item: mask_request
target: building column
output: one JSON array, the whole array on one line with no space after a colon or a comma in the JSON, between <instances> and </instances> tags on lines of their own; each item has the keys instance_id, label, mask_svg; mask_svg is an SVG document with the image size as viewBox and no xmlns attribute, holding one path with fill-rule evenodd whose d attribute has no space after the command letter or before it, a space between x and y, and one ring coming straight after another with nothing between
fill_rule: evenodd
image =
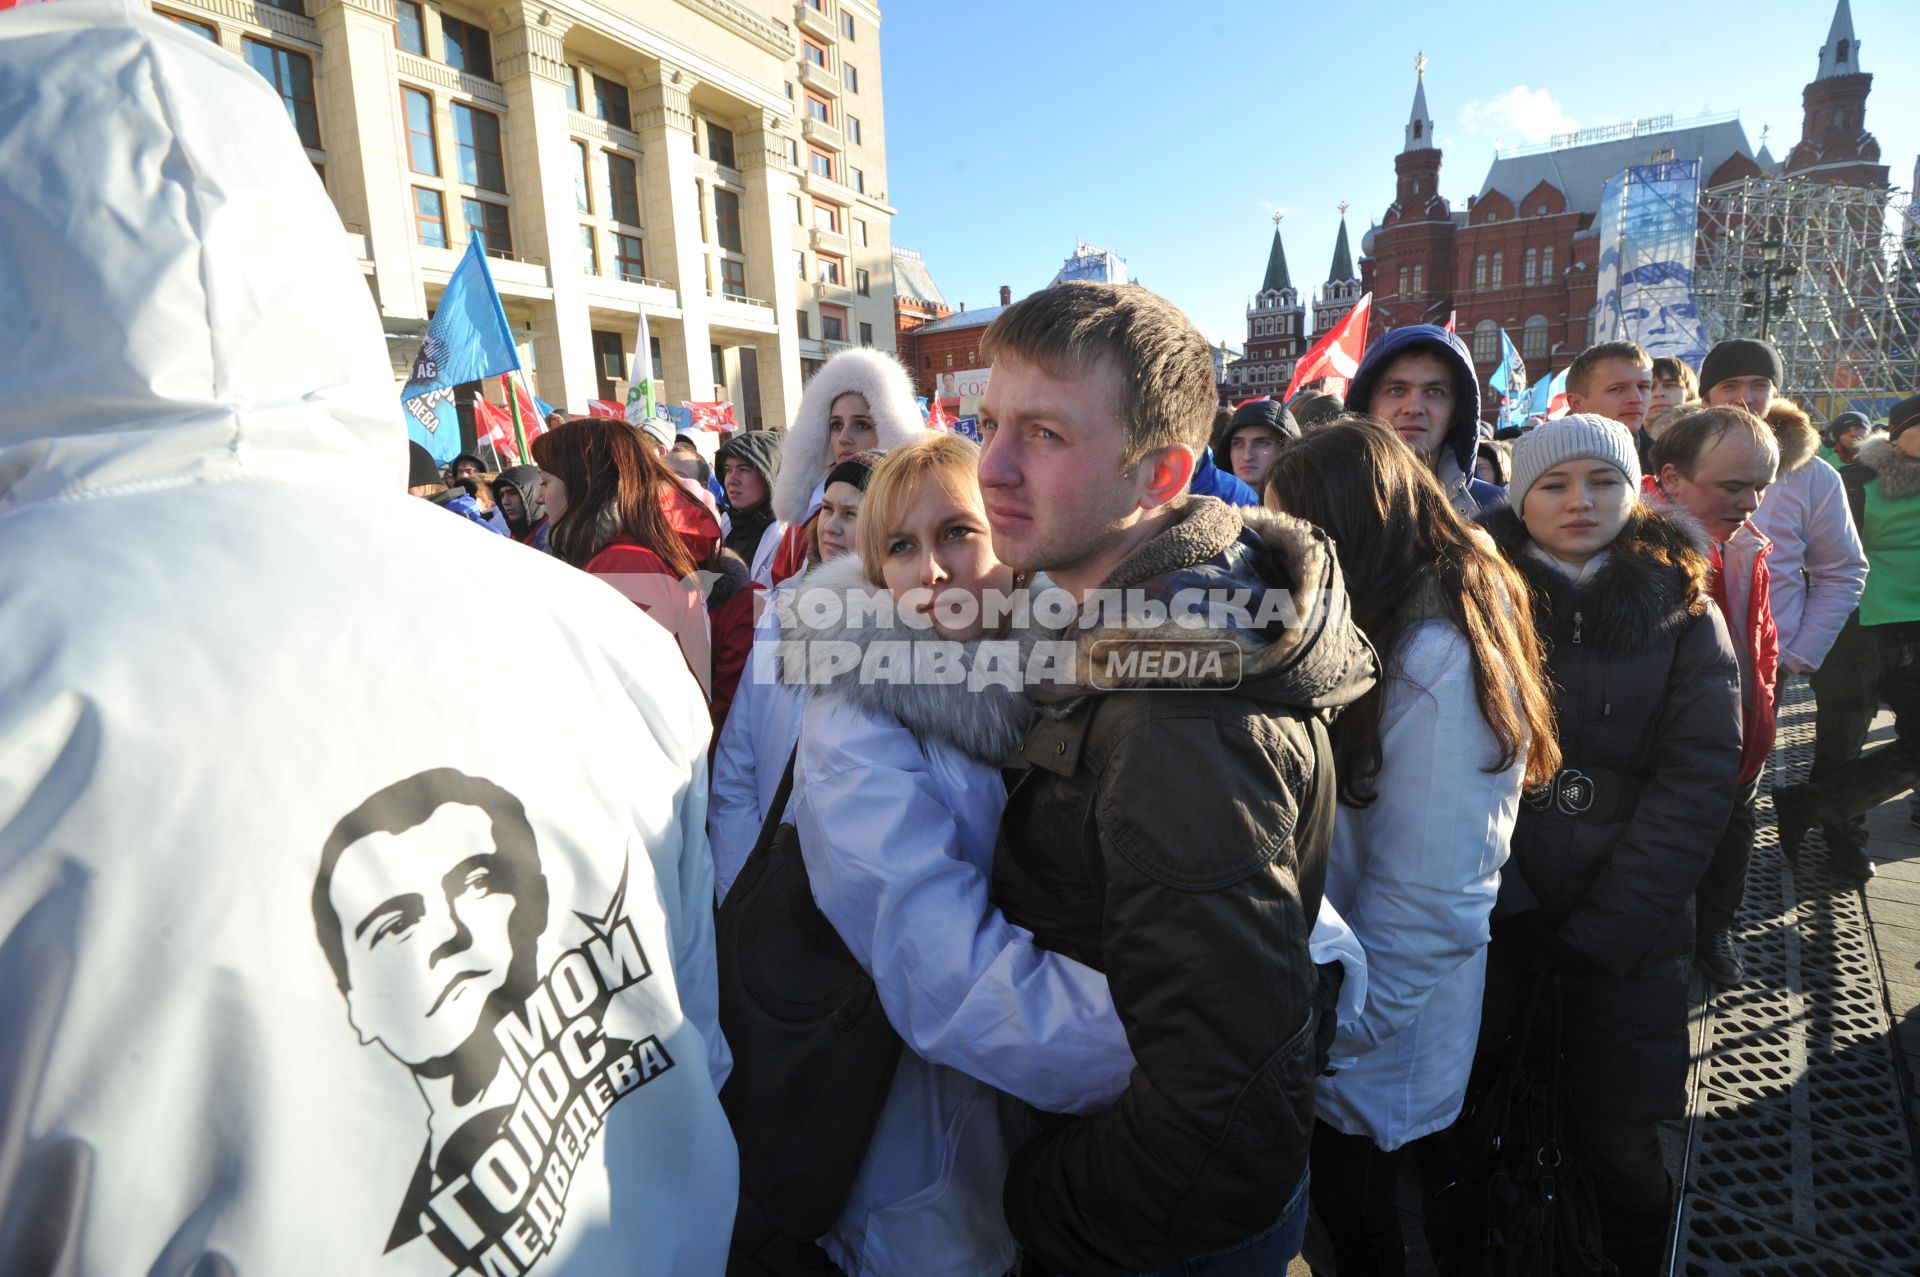
<instances>
[{"instance_id":1,"label":"building column","mask_svg":"<svg viewBox=\"0 0 1920 1277\"><path fill-rule=\"evenodd\" d=\"M325 62L321 79L323 140L328 154L328 180L343 221L364 230L369 238L380 311L386 317L425 320L427 312L415 256L415 226L399 103L394 39L395 15L392 0L311 0L308 7L319 31Z\"/></svg>"},{"instance_id":2,"label":"building column","mask_svg":"<svg viewBox=\"0 0 1920 1277\"><path fill-rule=\"evenodd\" d=\"M696 82L690 71L662 62L652 71L635 73L630 83L634 124L642 145L642 203L649 273L661 270L677 288L682 316L677 328L664 323L652 328L652 334L661 342L666 402L709 400L713 391L705 244L702 234L703 210L695 170L694 119L688 98Z\"/></svg>"},{"instance_id":3,"label":"building column","mask_svg":"<svg viewBox=\"0 0 1920 1277\"><path fill-rule=\"evenodd\" d=\"M799 403L800 387L798 340L793 317L799 304L798 282L789 267L793 233L788 196L796 192L785 163L786 117L761 109L748 118L736 137L736 155L748 189L742 213L748 260L748 291L773 305L778 332L754 339L761 420L770 427L788 426Z\"/></svg>"},{"instance_id":4,"label":"building column","mask_svg":"<svg viewBox=\"0 0 1920 1277\"><path fill-rule=\"evenodd\" d=\"M564 40L570 24L550 9L517 1L493 14L495 65L508 104L505 147L509 186L513 194L515 254L546 265L553 302L535 302L534 381L543 399L578 413L598 394L574 191L577 153L569 131Z\"/></svg>"}]
</instances>

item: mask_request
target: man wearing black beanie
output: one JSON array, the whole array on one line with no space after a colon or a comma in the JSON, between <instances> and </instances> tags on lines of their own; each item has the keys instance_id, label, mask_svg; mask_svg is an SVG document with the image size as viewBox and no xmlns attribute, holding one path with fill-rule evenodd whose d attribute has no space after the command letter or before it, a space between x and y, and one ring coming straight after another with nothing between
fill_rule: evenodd
<instances>
[{"instance_id":1,"label":"man wearing black beanie","mask_svg":"<svg viewBox=\"0 0 1920 1277\"><path fill-rule=\"evenodd\" d=\"M1742 407L1764 419L1775 395L1785 379L1783 362L1776 348L1764 340L1735 337L1716 344L1705 357L1700 370L1701 397L1710 404L1729 404Z\"/></svg>"}]
</instances>

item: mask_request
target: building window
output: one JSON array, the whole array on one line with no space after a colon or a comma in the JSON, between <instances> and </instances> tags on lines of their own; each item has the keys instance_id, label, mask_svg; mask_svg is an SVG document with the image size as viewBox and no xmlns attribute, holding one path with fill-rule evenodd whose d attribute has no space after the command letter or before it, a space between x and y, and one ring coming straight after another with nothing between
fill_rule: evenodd
<instances>
[{"instance_id":1,"label":"building window","mask_svg":"<svg viewBox=\"0 0 1920 1277\"><path fill-rule=\"evenodd\" d=\"M831 115L829 105L825 99L809 91L806 97L806 111L808 118L823 124L831 124Z\"/></svg>"},{"instance_id":2,"label":"building window","mask_svg":"<svg viewBox=\"0 0 1920 1277\"><path fill-rule=\"evenodd\" d=\"M214 26L162 10L155 10L158 15L191 32L213 43L218 43L218 32Z\"/></svg>"},{"instance_id":3,"label":"building window","mask_svg":"<svg viewBox=\"0 0 1920 1277\"><path fill-rule=\"evenodd\" d=\"M243 40L243 56L277 91L304 146L313 150L321 149L314 92L312 62L306 55L247 38Z\"/></svg>"},{"instance_id":4,"label":"building window","mask_svg":"<svg viewBox=\"0 0 1920 1277\"><path fill-rule=\"evenodd\" d=\"M585 273L599 275L599 266L597 248L597 239L594 229L587 225L580 225L579 230L582 262L585 268Z\"/></svg>"},{"instance_id":5,"label":"building window","mask_svg":"<svg viewBox=\"0 0 1920 1277\"><path fill-rule=\"evenodd\" d=\"M421 5L413 0L397 0L397 24L396 37L398 47L407 52L422 56L426 53L423 15Z\"/></svg>"},{"instance_id":6,"label":"building window","mask_svg":"<svg viewBox=\"0 0 1920 1277\"><path fill-rule=\"evenodd\" d=\"M802 339L810 339L810 317L808 312L803 309L796 312L797 328L797 336Z\"/></svg>"},{"instance_id":7,"label":"building window","mask_svg":"<svg viewBox=\"0 0 1920 1277\"><path fill-rule=\"evenodd\" d=\"M851 13L843 11L840 18L840 25L841 37L848 42L855 42L855 22ZM1845 62L1844 42L1842 42L1842 53L1839 60Z\"/></svg>"},{"instance_id":8,"label":"building window","mask_svg":"<svg viewBox=\"0 0 1920 1277\"><path fill-rule=\"evenodd\" d=\"M803 250L791 250L791 257L795 277L802 280L807 278L805 266L805 254Z\"/></svg>"},{"instance_id":9,"label":"building window","mask_svg":"<svg viewBox=\"0 0 1920 1277\"><path fill-rule=\"evenodd\" d=\"M862 268L856 270L856 291L863 296L871 296L870 272L866 269Z\"/></svg>"},{"instance_id":10,"label":"building window","mask_svg":"<svg viewBox=\"0 0 1920 1277\"><path fill-rule=\"evenodd\" d=\"M720 261L721 287L723 294L729 297L742 298L746 296L745 275L745 263L729 258Z\"/></svg>"},{"instance_id":11,"label":"building window","mask_svg":"<svg viewBox=\"0 0 1920 1277\"><path fill-rule=\"evenodd\" d=\"M784 142L785 161L790 165L797 168L799 164L799 153L797 140L788 137Z\"/></svg>"},{"instance_id":12,"label":"building window","mask_svg":"<svg viewBox=\"0 0 1920 1277\"><path fill-rule=\"evenodd\" d=\"M413 192L418 241L423 245L438 248L448 248L443 200L439 191L416 187Z\"/></svg>"},{"instance_id":13,"label":"building window","mask_svg":"<svg viewBox=\"0 0 1920 1277\"><path fill-rule=\"evenodd\" d=\"M470 238L476 234L484 235L484 246L487 252L498 255L510 255L513 250L507 206L489 201L466 199L462 201L464 221Z\"/></svg>"},{"instance_id":14,"label":"building window","mask_svg":"<svg viewBox=\"0 0 1920 1277\"><path fill-rule=\"evenodd\" d=\"M1397 295L1405 295L1409 294L1410 274L1409 267L1399 267Z\"/></svg>"},{"instance_id":15,"label":"building window","mask_svg":"<svg viewBox=\"0 0 1920 1277\"><path fill-rule=\"evenodd\" d=\"M1424 295L1424 266L1417 265L1412 268L1412 291L1415 296Z\"/></svg>"},{"instance_id":16,"label":"building window","mask_svg":"<svg viewBox=\"0 0 1920 1277\"><path fill-rule=\"evenodd\" d=\"M737 253L744 252L742 234L739 196L731 191L716 188L714 192L714 204L717 242L725 250Z\"/></svg>"},{"instance_id":17,"label":"building window","mask_svg":"<svg viewBox=\"0 0 1920 1277\"><path fill-rule=\"evenodd\" d=\"M1533 360L1543 359L1547 355L1548 339L1548 321L1545 316L1537 314L1529 317L1525 322L1523 332L1522 354L1524 359Z\"/></svg>"},{"instance_id":18,"label":"building window","mask_svg":"<svg viewBox=\"0 0 1920 1277\"><path fill-rule=\"evenodd\" d=\"M631 131L632 125L629 94L626 87L596 74L592 76L594 93L594 113L596 117L617 127Z\"/></svg>"},{"instance_id":19,"label":"building window","mask_svg":"<svg viewBox=\"0 0 1920 1277\"><path fill-rule=\"evenodd\" d=\"M859 79L857 70L854 66L842 63L842 78L848 92L857 94L859 90Z\"/></svg>"},{"instance_id":20,"label":"building window","mask_svg":"<svg viewBox=\"0 0 1920 1277\"><path fill-rule=\"evenodd\" d=\"M862 143L860 119L848 116L845 121L846 134L849 142L856 145Z\"/></svg>"},{"instance_id":21,"label":"building window","mask_svg":"<svg viewBox=\"0 0 1920 1277\"><path fill-rule=\"evenodd\" d=\"M569 64L566 69L565 94L566 105L570 111L579 111L581 102L580 91L580 79L581 71L579 67Z\"/></svg>"},{"instance_id":22,"label":"building window","mask_svg":"<svg viewBox=\"0 0 1920 1277\"><path fill-rule=\"evenodd\" d=\"M1490 224L1498 221L1497 214L1492 210L1488 210L1483 218L1483 222Z\"/></svg>"},{"instance_id":23,"label":"building window","mask_svg":"<svg viewBox=\"0 0 1920 1277\"><path fill-rule=\"evenodd\" d=\"M1487 281L1487 262L1485 254L1477 254L1474 260L1473 286L1476 290L1485 288Z\"/></svg>"},{"instance_id":24,"label":"building window","mask_svg":"<svg viewBox=\"0 0 1920 1277\"><path fill-rule=\"evenodd\" d=\"M817 278L819 282L836 286L843 285L843 266L840 259L817 253L816 257L817 269Z\"/></svg>"},{"instance_id":25,"label":"building window","mask_svg":"<svg viewBox=\"0 0 1920 1277\"><path fill-rule=\"evenodd\" d=\"M573 177L577 213L591 213L591 199L589 169L589 152L586 142L573 142L575 153L575 171Z\"/></svg>"},{"instance_id":26,"label":"building window","mask_svg":"<svg viewBox=\"0 0 1920 1277\"><path fill-rule=\"evenodd\" d=\"M440 175L440 167L438 162L432 100L427 93L411 88L402 88L408 138L409 166L414 172L436 177Z\"/></svg>"},{"instance_id":27,"label":"building window","mask_svg":"<svg viewBox=\"0 0 1920 1277\"><path fill-rule=\"evenodd\" d=\"M631 158L608 152L606 156L609 191L610 213L615 221L636 226L641 224L637 187L637 165Z\"/></svg>"},{"instance_id":28,"label":"building window","mask_svg":"<svg viewBox=\"0 0 1920 1277\"><path fill-rule=\"evenodd\" d=\"M853 218L854 241L856 245L863 247L868 246L868 225L863 219Z\"/></svg>"},{"instance_id":29,"label":"building window","mask_svg":"<svg viewBox=\"0 0 1920 1277\"><path fill-rule=\"evenodd\" d=\"M824 152L816 151L810 151L810 166L813 173L823 178L832 179L833 175L832 157Z\"/></svg>"},{"instance_id":30,"label":"building window","mask_svg":"<svg viewBox=\"0 0 1920 1277\"><path fill-rule=\"evenodd\" d=\"M1504 252L1494 252L1491 259L1490 285L1495 288L1502 287L1504 276Z\"/></svg>"},{"instance_id":31,"label":"building window","mask_svg":"<svg viewBox=\"0 0 1920 1277\"><path fill-rule=\"evenodd\" d=\"M729 168L738 168L733 131L708 121L706 127L707 145L710 158L717 164Z\"/></svg>"},{"instance_id":32,"label":"building window","mask_svg":"<svg viewBox=\"0 0 1920 1277\"><path fill-rule=\"evenodd\" d=\"M856 192L864 194L866 190L863 170L859 168L850 168L851 185Z\"/></svg>"},{"instance_id":33,"label":"building window","mask_svg":"<svg viewBox=\"0 0 1920 1277\"><path fill-rule=\"evenodd\" d=\"M1488 363L1493 361L1499 356L1499 339L1498 326L1491 320L1480 320L1475 327L1473 337L1473 358L1478 363Z\"/></svg>"},{"instance_id":34,"label":"building window","mask_svg":"<svg viewBox=\"0 0 1920 1277\"><path fill-rule=\"evenodd\" d=\"M859 328L860 344L864 347L873 347L873 327L871 323L861 321Z\"/></svg>"},{"instance_id":35,"label":"building window","mask_svg":"<svg viewBox=\"0 0 1920 1277\"><path fill-rule=\"evenodd\" d=\"M952 368L954 365L954 358L951 353L947 353L944 360L946 368Z\"/></svg>"},{"instance_id":36,"label":"building window","mask_svg":"<svg viewBox=\"0 0 1920 1277\"><path fill-rule=\"evenodd\" d=\"M1420 180L1417 176L1411 179L1411 193L1415 195L1420 194L1421 190Z\"/></svg>"},{"instance_id":37,"label":"building window","mask_svg":"<svg viewBox=\"0 0 1920 1277\"><path fill-rule=\"evenodd\" d=\"M443 39L444 62L449 66L489 80L494 79L489 32L482 28L443 14L441 16Z\"/></svg>"},{"instance_id":38,"label":"building window","mask_svg":"<svg viewBox=\"0 0 1920 1277\"><path fill-rule=\"evenodd\" d=\"M806 63L822 69L826 68L828 64L828 57L825 47L809 39L802 39L802 50L803 58Z\"/></svg>"},{"instance_id":39,"label":"building window","mask_svg":"<svg viewBox=\"0 0 1920 1277\"><path fill-rule=\"evenodd\" d=\"M783 82L786 97L790 100L794 98L794 87L792 82Z\"/></svg>"},{"instance_id":40,"label":"building window","mask_svg":"<svg viewBox=\"0 0 1920 1277\"><path fill-rule=\"evenodd\" d=\"M816 202L814 206L814 223L816 229L835 234L840 234L839 211L835 206Z\"/></svg>"},{"instance_id":41,"label":"building window","mask_svg":"<svg viewBox=\"0 0 1920 1277\"><path fill-rule=\"evenodd\" d=\"M498 117L463 103L453 103L451 113L455 128L459 180L483 190L506 194Z\"/></svg>"},{"instance_id":42,"label":"building window","mask_svg":"<svg viewBox=\"0 0 1920 1277\"><path fill-rule=\"evenodd\" d=\"M1545 203L1541 203L1536 206L1536 216L1544 216L1548 214L1548 205Z\"/></svg>"},{"instance_id":43,"label":"building window","mask_svg":"<svg viewBox=\"0 0 1920 1277\"><path fill-rule=\"evenodd\" d=\"M1554 253L1553 246L1549 245L1542 249L1542 277L1544 282L1551 282L1553 278L1553 263Z\"/></svg>"},{"instance_id":44,"label":"building window","mask_svg":"<svg viewBox=\"0 0 1920 1277\"><path fill-rule=\"evenodd\" d=\"M835 307L821 306L821 326L822 338L827 341L842 342L846 341L846 315L844 311Z\"/></svg>"},{"instance_id":45,"label":"building window","mask_svg":"<svg viewBox=\"0 0 1920 1277\"><path fill-rule=\"evenodd\" d=\"M644 278L645 272L643 239L638 236L622 233L614 233L613 238L615 249L615 273L621 279L632 282L638 282Z\"/></svg>"},{"instance_id":46,"label":"building window","mask_svg":"<svg viewBox=\"0 0 1920 1277\"><path fill-rule=\"evenodd\" d=\"M1529 247L1525 251L1523 262L1523 285L1532 286L1538 282L1538 256L1537 249Z\"/></svg>"}]
</instances>

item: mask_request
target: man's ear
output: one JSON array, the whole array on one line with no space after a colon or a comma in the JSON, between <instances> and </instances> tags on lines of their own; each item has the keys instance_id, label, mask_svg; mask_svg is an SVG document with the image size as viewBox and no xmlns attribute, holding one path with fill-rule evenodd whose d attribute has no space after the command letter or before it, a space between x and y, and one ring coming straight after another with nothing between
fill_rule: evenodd
<instances>
[{"instance_id":1,"label":"man's ear","mask_svg":"<svg viewBox=\"0 0 1920 1277\"><path fill-rule=\"evenodd\" d=\"M1185 444L1174 444L1151 450L1141 460L1138 472L1144 480L1139 502L1142 509L1153 510L1172 502L1186 491L1198 463L1195 449Z\"/></svg>"}]
</instances>

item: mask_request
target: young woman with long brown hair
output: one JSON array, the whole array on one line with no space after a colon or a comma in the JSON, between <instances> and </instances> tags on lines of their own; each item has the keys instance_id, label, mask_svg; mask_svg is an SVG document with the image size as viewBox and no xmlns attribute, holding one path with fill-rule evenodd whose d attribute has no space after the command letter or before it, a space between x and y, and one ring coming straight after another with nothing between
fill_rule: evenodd
<instances>
[{"instance_id":1,"label":"young woman with long brown hair","mask_svg":"<svg viewBox=\"0 0 1920 1277\"><path fill-rule=\"evenodd\" d=\"M687 501L674 475L641 441L636 431L625 423L577 419L541 434L532 444L533 457L543 474L541 498L549 520L548 548L555 557L607 580L673 634L704 692L711 689L711 647L706 608L694 577L698 562L686 535L669 514L670 503Z\"/></svg>"},{"instance_id":2,"label":"young woman with long brown hair","mask_svg":"<svg viewBox=\"0 0 1920 1277\"><path fill-rule=\"evenodd\" d=\"M1479 1024L1490 919L1523 787L1544 782L1559 765L1542 650L1528 620L1525 584L1485 538L1462 520L1428 467L1380 422L1352 416L1292 446L1269 473L1266 505L1316 524L1333 538L1356 622L1379 653L1384 677L1332 725L1340 795L1325 892L1358 936L1367 956L1368 996L1358 1021L1341 1026L1332 1056L1341 1069L1319 1083L1310 1193L1344 1275L1401 1272L1405 1263L1394 1193L1407 1143L1451 1125L1463 1105Z\"/></svg>"}]
</instances>

